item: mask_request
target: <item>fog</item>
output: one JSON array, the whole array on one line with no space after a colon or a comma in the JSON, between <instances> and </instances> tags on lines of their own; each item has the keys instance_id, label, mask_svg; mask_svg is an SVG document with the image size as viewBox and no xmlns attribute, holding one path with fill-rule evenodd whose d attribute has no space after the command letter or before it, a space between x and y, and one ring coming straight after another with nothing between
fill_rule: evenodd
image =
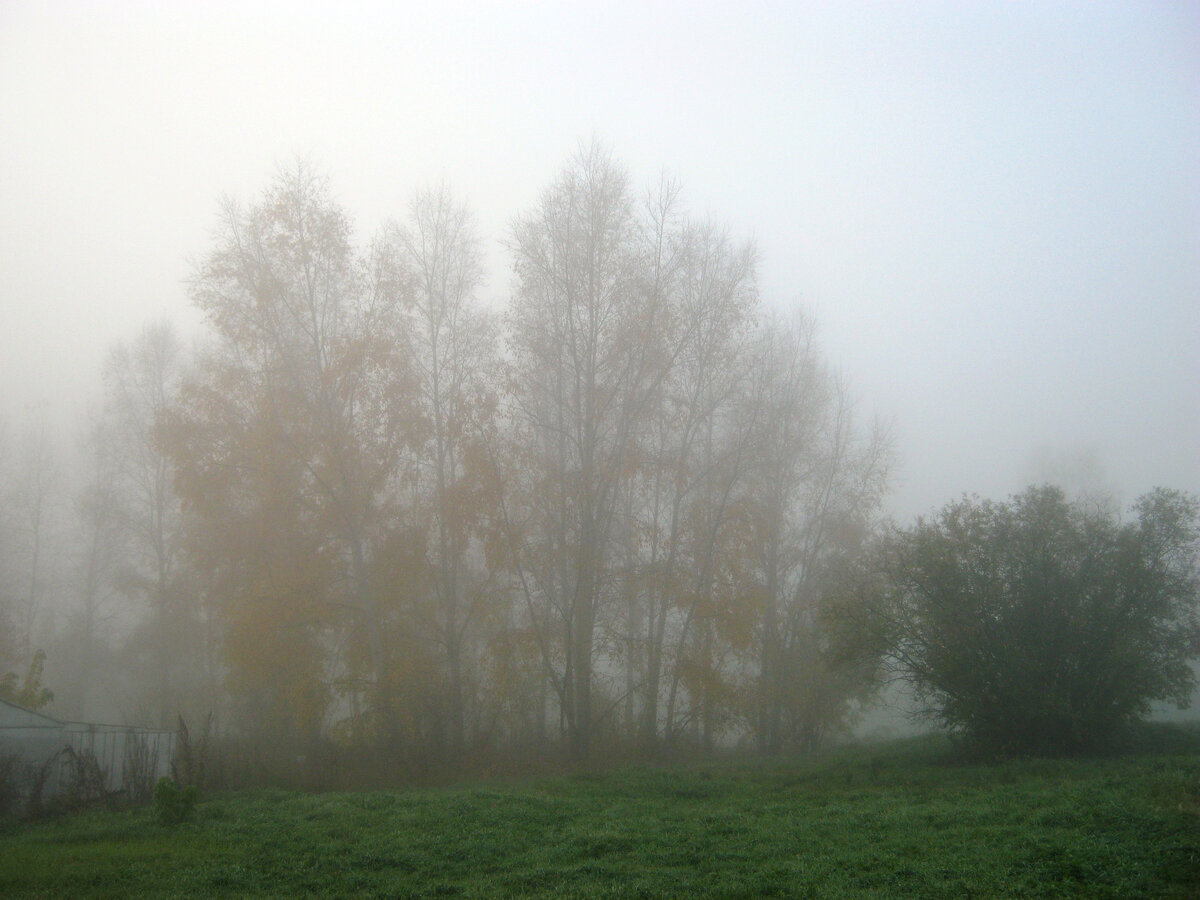
<instances>
[{"instance_id":1,"label":"fog","mask_svg":"<svg viewBox=\"0 0 1200 900\"><path fill-rule=\"evenodd\" d=\"M664 168L682 180L688 201L759 244L761 291L780 305L800 302L817 318L827 350L872 410L895 425L903 465L889 507L904 518L966 491L1000 497L1023 486L1040 454L1093 458L1126 501L1153 484L1199 487L1200 269L1200 15L1187 4L977 5L727 5L555 4L402 6L212 5L188 10L145 4L13 3L0 10L0 309L0 400L11 422L29 404L46 404L69 419L93 389L106 348L155 316L194 325L183 287L190 259L203 251L219 195L253 196L279 163L303 153L325 168L363 235L400 212L414 188L443 179L475 208L488 251L487 297L502 304L510 286L500 239L578 142L597 134L645 181Z\"/></svg>"},{"instance_id":2,"label":"fog","mask_svg":"<svg viewBox=\"0 0 1200 900\"><path fill-rule=\"evenodd\" d=\"M1156 484L1200 493L1200 9L1186 3L986 4L304 4L13 3L0 6L0 412L10 461L43 429L66 466L101 398L104 361L154 323L170 322L184 345L211 340L194 282L284 172L328 176L329 198L348 214L355 252L390 233L395 254L408 252L386 223L407 220L414 191L445 190L471 210L480 243L475 301L514 331L507 353L539 354L535 221L563 172L610 171L583 161L596 152L625 173L639 200L669 176L681 185L678 203L698 229L687 240L732 270L751 241L756 252L753 280L727 274L729 298L756 288L762 318L785 325L746 358L802 360L810 336L821 360L821 386L852 410L863 460L876 451L866 435L890 433L888 487L871 510L907 523L965 492L1000 499L1040 480L1123 507ZM534 404L536 367L512 400L536 432ZM340 536L359 567L346 578L367 583L354 522ZM482 539L459 554L472 566L493 549ZM616 657L597 660L597 678L622 678ZM30 658L34 612L14 657ZM570 661L555 690L569 696ZM499 330L480 329L502 354ZM582 677L585 723L591 673ZM250 213L231 218L227 197ZM207 500L197 477L192 502Z\"/></svg>"}]
</instances>

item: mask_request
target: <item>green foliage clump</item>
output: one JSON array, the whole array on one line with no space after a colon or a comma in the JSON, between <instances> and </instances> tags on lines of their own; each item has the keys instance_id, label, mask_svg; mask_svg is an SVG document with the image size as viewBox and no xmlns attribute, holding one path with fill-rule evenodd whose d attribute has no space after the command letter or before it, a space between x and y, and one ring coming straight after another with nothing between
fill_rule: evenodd
<instances>
[{"instance_id":1,"label":"green foliage clump","mask_svg":"<svg viewBox=\"0 0 1200 900\"><path fill-rule=\"evenodd\" d=\"M192 737L188 727L181 714L178 718L175 752L171 761L171 776L181 787L193 786L198 790L204 786L206 774L212 718L211 713L204 721L203 729L198 739Z\"/></svg>"},{"instance_id":2,"label":"green foliage clump","mask_svg":"<svg viewBox=\"0 0 1200 900\"><path fill-rule=\"evenodd\" d=\"M152 797L155 784L154 777L157 760L145 736L138 734L130 734L127 738L126 750L122 768L124 789L129 799L135 803L149 802Z\"/></svg>"},{"instance_id":3,"label":"green foliage clump","mask_svg":"<svg viewBox=\"0 0 1200 900\"><path fill-rule=\"evenodd\" d=\"M164 777L157 782L154 793L155 804L160 821L167 825L175 825L192 820L199 792L194 784L180 788L172 778Z\"/></svg>"},{"instance_id":4,"label":"green foliage clump","mask_svg":"<svg viewBox=\"0 0 1200 900\"><path fill-rule=\"evenodd\" d=\"M160 778L154 789L154 800L160 821L164 824L173 825L191 820L204 778L209 726L207 721L201 740L197 742L191 738L186 724L180 715L174 756L171 762L171 777Z\"/></svg>"},{"instance_id":5,"label":"green foliage clump","mask_svg":"<svg viewBox=\"0 0 1200 900\"><path fill-rule=\"evenodd\" d=\"M66 809L79 809L106 799L107 773L101 766L95 754L87 750L77 751L67 746L62 753L66 782L62 800Z\"/></svg>"},{"instance_id":6,"label":"green foliage clump","mask_svg":"<svg viewBox=\"0 0 1200 900\"><path fill-rule=\"evenodd\" d=\"M23 681L18 679L17 673L7 673L0 680L0 698L10 701L30 710L40 710L54 700L54 693L41 684L46 656L45 652L39 649L35 652Z\"/></svg>"},{"instance_id":7,"label":"green foliage clump","mask_svg":"<svg viewBox=\"0 0 1200 900\"><path fill-rule=\"evenodd\" d=\"M907 530L894 532L882 545L875 601L867 605L872 636L898 673L924 697L944 724L974 740L985 752L1001 754L1059 754L1092 751L1111 745L1159 699L1186 705L1197 682L1189 662L1200 650L1200 579L1197 574L1200 501L1182 493L1159 489L1138 500L1132 522L1068 502L1060 488L1034 487L1004 503L963 499Z\"/></svg>"},{"instance_id":8,"label":"green foliage clump","mask_svg":"<svg viewBox=\"0 0 1200 900\"><path fill-rule=\"evenodd\" d=\"M19 783L21 772L21 759L17 754L9 753L0 753L0 822L5 820L15 815L21 807L22 794Z\"/></svg>"}]
</instances>

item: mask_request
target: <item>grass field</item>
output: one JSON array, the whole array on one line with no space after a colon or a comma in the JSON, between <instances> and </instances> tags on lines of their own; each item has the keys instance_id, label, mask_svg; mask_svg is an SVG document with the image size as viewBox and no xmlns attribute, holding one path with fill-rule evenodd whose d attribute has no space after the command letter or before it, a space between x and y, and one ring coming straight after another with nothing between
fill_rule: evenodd
<instances>
[{"instance_id":1,"label":"grass field","mask_svg":"<svg viewBox=\"0 0 1200 900\"><path fill-rule=\"evenodd\" d=\"M942 745L926 739L789 762L729 762L670 768L642 768L467 787L386 792L307 794L274 790L211 796L200 803L193 822L171 827L158 823L153 808L88 813L7 827L0 834L0 897L279 896L394 897L572 896L577 897L1200 897L1200 760L1194 740L1174 740L1174 747L1113 759L965 764L949 761Z\"/></svg>"}]
</instances>

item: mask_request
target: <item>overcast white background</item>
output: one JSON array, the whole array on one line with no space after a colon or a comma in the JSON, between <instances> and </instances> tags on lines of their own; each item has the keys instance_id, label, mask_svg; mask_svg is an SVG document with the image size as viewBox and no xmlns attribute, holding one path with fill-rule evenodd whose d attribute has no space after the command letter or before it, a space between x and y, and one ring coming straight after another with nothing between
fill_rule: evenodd
<instances>
[{"instance_id":1,"label":"overcast white background","mask_svg":"<svg viewBox=\"0 0 1200 900\"><path fill-rule=\"evenodd\" d=\"M642 185L665 168L683 180L689 205L759 243L761 292L782 309L799 303L818 318L827 356L852 382L863 413L893 422L901 463L889 509L904 519L969 491L999 498L1064 465L1129 499L1156 484L1200 491L1200 3L575 3L319 5L6 2L0 5L0 411L14 433L35 413L69 424L95 393L107 348L160 316L196 328L186 297L189 259L204 255L221 194L254 200L279 164L305 154L330 174L333 189L365 239L388 217L401 216L413 189L443 179L475 208L492 266L484 298L502 304L510 284L500 243L513 216L527 210L582 140L601 137Z\"/></svg>"}]
</instances>

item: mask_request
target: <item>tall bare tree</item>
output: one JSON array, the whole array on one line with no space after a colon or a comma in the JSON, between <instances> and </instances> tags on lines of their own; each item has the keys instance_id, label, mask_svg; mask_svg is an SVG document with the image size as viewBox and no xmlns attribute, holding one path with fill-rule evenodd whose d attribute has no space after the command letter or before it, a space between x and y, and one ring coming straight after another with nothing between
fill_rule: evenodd
<instances>
[{"instance_id":1,"label":"tall bare tree","mask_svg":"<svg viewBox=\"0 0 1200 900\"><path fill-rule=\"evenodd\" d=\"M847 388L825 367L818 352L812 320L800 319L790 326L773 323L765 330L759 356L756 401L761 407L757 440L759 454L754 487L763 606L760 634L759 705L756 730L762 750L775 753L788 744L814 746L826 737L827 730L842 720L847 692L858 684L851 678L841 684L822 658L818 607L835 562L861 546L886 489L891 460L890 441L882 428L864 432L854 423Z\"/></svg>"},{"instance_id":2,"label":"tall bare tree","mask_svg":"<svg viewBox=\"0 0 1200 900\"><path fill-rule=\"evenodd\" d=\"M24 669L32 663L38 621L44 610L48 586L49 562L47 555L62 474L49 424L44 417L33 419L26 430L19 448L5 504L9 509L10 561L12 601L10 614L15 628L15 654L19 665Z\"/></svg>"},{"instance_id":3,"label":"tall bare tree","mask_svg":"<svg viewBox=\"0 0 1200 900\"><path fill-rule=\"evenodd\" d=\"M494 371L496 324L480 310L474 295L483 278L481 250L470 211L444 185L415 194L406 224L388 229L385 239L391 243L406 291L404 329L413 370L422 435L414 450L420 474L416 504L428 534L426 550L435 596L433 634L443 653L449 747L455 757L463 748L471 663L470 633L488 580L481 553L482 528L486 515L480 442L495 409L494 389L488 378Z\"/></svg>"},{"instance_id":4,"label":"tall bare tree","mask_svg":"<svg viewBox=\"0 0 1200 900\"><path fill-rule=\"evenodd\" d=\"M124 539L124 566L119 578L122 589L144 603L150 613L148 629L141 630L134 647L152 661L141 681L151 695L144 700L161 726L173 725L180 709L186 655L183 637L192 610L185 607L189 599L179 589L181 522L180 502L174 487L175 469L161 441L161 429L177 403L186 361L182 344L169 323L161 322L147 326L130 342L117 345L110 354L105 368L104 447L94 446L94 452L112 454L104 463L114 479L111 485L95 484L84 508L94 527L101 527L95 519L109 515L108 503L115 503L116 524Z\"/></svg>"},{"instance_id":5,"label":"tall bare tree","mask_svg":"<svg viewBox=\"0 0 1200 900\"><path fill-rule=\"evenodd\" d=\"M71 649L68 667L69 690L60 692L60 699L69 703L69 715L85 720L99 713L97 685L105 681L111 682L113 673L102 666L101 660L111 648L110 624L116 614L115 605L119 568L124 563L126 536L123 527L115 443L106 418L99 414L90 422L83 440L83 481L74 498L76 560L74 578L75 603L68 621L66 638ZM103 714L111 715L111 706Z\"/></svg>"},{"instance_id":6,"label":"tall bare tree","mask_svg":"<svg viewBox=\"0 0 1200 900\"><path fill-rule=\"evenodd\" d=\"M559 701L571 755L580 758L588 756L593 728L593 678L598 616L610 590L609 552L621 481L631 460L637 426L669 367L667 303L645 266L646 252L626 174L598 142L583 147L531 213L515 222L511 244L518 283L509 321L510 348L514 361L513 404L532 444L538 484L528 537L538 552L528 559L523 586L542 631L541 646Z\"/></svg>"},{"instance_id":7,"label":"tall bare tree","mask_svg":"<svg viewBox=\"0 0 1200 900\"><path fill-rule=\"evenodd\" d=\"M4 671L12 663L16 644L13 618L15 593L12 582L13 543L11 514L0 514L0 671ZM8 498L9 490L9 464L8 421L0 417L0 497Z\"/></svg>"},{"instance_id":8,"label":"tall bare tree","mask_svg":"<svg viewBox=\"0 0 1200 900\"><path fill-rule=\"evenodd\" d=\"M669 638L685 640L699 598L705 592L732 488L741 470L732 457L746 431L731 430L729 417L739 400L738 385L745 377L742 357L756 302L753 246L733 244L724 232L707 223L672 230L666 237L673 245L663 287L672 309L672 365L640 431L638 468L629 485L631 501L627 518L638 551L629 564L638 575L639 590L630 591L631 614L627 630L645 661L636 681L628 686L629 694L641 694L640 725L644 741L652 745L658 738L664 668L668 663Z\"/></svg>"}]
</instances>

